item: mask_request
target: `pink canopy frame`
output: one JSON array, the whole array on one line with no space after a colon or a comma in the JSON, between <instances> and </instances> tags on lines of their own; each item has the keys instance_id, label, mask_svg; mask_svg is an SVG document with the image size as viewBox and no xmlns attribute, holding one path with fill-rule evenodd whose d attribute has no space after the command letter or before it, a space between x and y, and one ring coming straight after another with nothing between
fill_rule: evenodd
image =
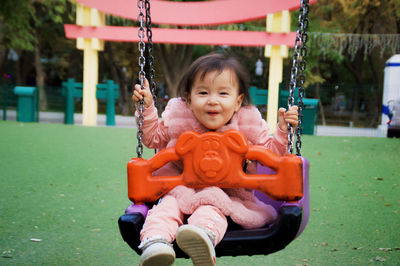
<instances>
[{"instance_id":1,"label":"pink canopy frame","mask_svg":"<svg viewBox=\"0 0 400 266\"><path fill-rule=\"evenodd\" d=\"M175 2L156 0L151 1L151 16L153 24L189 25L193 26L210 25L218 25L243 22L264 18L269 14L280 12L284 10L293 10L299 8L299 0L253 0L249 1L235 0L220 0L201 2ZM226 31L214 30L153 28L153 43L165 43L209 45L254 46L262 47L266 45L286 45L290 47L294 47L295 32L283 33L274 33L251 31ZM138 42L137 28L131 27L106 26L98 27L71 25L65 24L66 37L73 39L78 37L89 38L96 38L109 41ZM139 10L135 0L75 0L77 2L105 13L130 19L137 20ZM318 0L311 0L310 4L314 3Z\"/></svg>"}]
</instances>

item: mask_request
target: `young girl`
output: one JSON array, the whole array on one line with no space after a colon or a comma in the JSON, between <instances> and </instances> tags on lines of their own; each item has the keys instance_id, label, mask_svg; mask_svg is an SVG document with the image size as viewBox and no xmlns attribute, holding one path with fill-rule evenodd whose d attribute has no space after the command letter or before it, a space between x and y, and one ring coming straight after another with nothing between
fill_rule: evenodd
<instances>
[{"instance_id":1,"label":"young girl","mask_svg":"<svg viewBox=\"0 0 400 266\"><path fill-rule=\"evenodd\" d=\"M143 129L144 135L143 143L149 148L161 149L175 146L178 138L184 131L192 130L200 134L209 131L224 132L230 129L236 129L245 134L249 144L265 146L277 154L284 155L287 151L288 140L287 135L288 122L295 128L298 123L297 105L287 111L283 108L279 108L279 118L278 127L273 137L269 136L267 124L256 107L250 104L250 97L248 91L248 76L237 59L220 54L213 53L197 59L189 68L179 84L178 89L179 98L170 99L160 121L146 80L142 91L140 85L136 85L132 97L136 103L143 98L145 104ZM258 228L274 221L277 216L275 209L259 201L250 189L223 189L216 187L209 187L201 189L193 189L183 186L178 186L165 195L149 212L141 233L141 265L171 265L175 259L175 254L171 243L176 239L178 246L191 258L194 265L215 265L216 261L214 248L222 239L227 229L227 216L244 228ZM167 165L157 171L154 175L176 175L182 173L182 165L179 161ZM255 173L257 165L253 162L247 166L247 173Z\"/></svg>"}]
</instances>

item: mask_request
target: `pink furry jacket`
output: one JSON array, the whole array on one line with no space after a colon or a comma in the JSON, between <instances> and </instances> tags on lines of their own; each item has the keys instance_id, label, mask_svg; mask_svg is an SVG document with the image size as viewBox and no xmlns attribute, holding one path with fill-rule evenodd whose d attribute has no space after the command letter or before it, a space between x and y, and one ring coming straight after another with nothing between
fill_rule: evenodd
<instances>
[{"instance_id":1,"label":"pink furry jacket","mask_svg":"<svg viewBox=\"0 0 400 266\"><path fill-rule=\"evenodd\" d=\"M178 201L180 210L185 214L191 214L201 205L212 205L220 209L225 216L230 216L233 221L245 228L258 228L272 222L276 219L277 214L274 208L258 200L254 195L253 191L249 189L221 189L217 187L210 187L202 189L194 189L183 186L178 186L167 194L174 196ZM192 130L198 133L202 133L210 131L197 121L193 113L187 106L186 102L179 98L173 98L168 103L162 115L161 122L159 120L156 108L152 105L144 110L144 119L143 130L144 136L143 143L149 148L161 149L175 146L178 138L184 131ZM229 123L215 131L224 132L230 129L235 129L244 133L249 143L253 145L261 145L266 147L279 155L285 154L287 149L287 133L280 130L279 127L273 137L269 136L269 130L267 124L255 106L243 106L233 116ZM176 175L182 172L181 163L169 163L157 171L155 175ZM247 168L247 172L252 173L256 172L256 164L251 162Z\"/></svg>"}]
</instances>

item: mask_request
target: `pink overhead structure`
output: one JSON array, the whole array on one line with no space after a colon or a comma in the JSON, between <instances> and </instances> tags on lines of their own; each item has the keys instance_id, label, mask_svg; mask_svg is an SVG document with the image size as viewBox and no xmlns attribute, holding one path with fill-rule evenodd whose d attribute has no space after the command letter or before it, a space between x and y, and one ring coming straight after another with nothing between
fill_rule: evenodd
<instances>
[{"instance_id":1,"label":"pink overhead structure","mask_svg":"<svg viewBox=\"0 0 400 266\"><path fill-rule=\"evenodd\" d=\"M271 45L282 45L293 46L296 34L295 32L285 33L274 33L247 31L230 31L208 30L169 29L163 28L152 28L153 33L152 38L153 43L163 43L209 45L251 46L256 46L263 47L268 44ZM101 27L83 27L75 25L65 25L66 37L73 39L78 37L89 38L98 38L106 41L139 42L138 32L138 28L130 27L105 26Z\"/></svg>"},{"instance_id":2,"label":"pink overhead structure","mask_svg":"<svg viewBox=\"0 0 400 266\"><path fill-rule=\"evenodd\" d=\"M280 12L284 10L293 10L299 8L299 0L251 0L247 1L241 0L219 0L200 2L176 2L157 0L151 0L151 19L153 24L188 25L194 26L207 25L217 25L244 22L264 18L269 14ZM290 47L294 46L295 32L283 33L277 33L250 31L229 31L194 29L181 29L159 28L153 27L153 43L165 43L209 45L254 46L264 47L266 45L286 45ZM104 26L95 27L71 25L65 24L66 37L74 39L79 37L88 38L96 38L109 41L139 42L138 29L134 27ZM139 9L136 0L74 0L77 2L105 13L137 21ZM310 0L311 5L318 0Z\"/></svg>"},{"instance_id":3,"label":"pink overhead structure","mask_svg":"<svg viewBox=\"0 0 400 266\"><path fill-rule=\"evenodd\" d=\"M199 2L177 2L157 0L151 0L151 11L152 23L159 24L186 25L198 26L203 25L216 25L236 23L265 18L267 14L271 14L287 10L291 11L299 8L299 0L219 0ZM74 0L88 7L95 8L105 13L134 20L137 20L138 14L137 0ZM310 0L311 5L318 0Z\"/></svg>"}]
</instances>

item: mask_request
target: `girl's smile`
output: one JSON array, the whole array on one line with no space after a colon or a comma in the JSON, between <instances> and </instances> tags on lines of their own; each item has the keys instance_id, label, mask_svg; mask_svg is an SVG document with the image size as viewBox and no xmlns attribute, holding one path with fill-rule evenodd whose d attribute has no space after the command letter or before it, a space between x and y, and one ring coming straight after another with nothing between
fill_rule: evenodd
<instances>
[{"instance_id":1,"label":"girl's smile","mask_svg":"<svg viewBox=\"0 0 400 266\"><path fill-rule=\"evenodd\" d=\"M216 111L208 111L207 113L212 116L214 116L218 114L218 112Z\"/></svg>"}]
</instances>

